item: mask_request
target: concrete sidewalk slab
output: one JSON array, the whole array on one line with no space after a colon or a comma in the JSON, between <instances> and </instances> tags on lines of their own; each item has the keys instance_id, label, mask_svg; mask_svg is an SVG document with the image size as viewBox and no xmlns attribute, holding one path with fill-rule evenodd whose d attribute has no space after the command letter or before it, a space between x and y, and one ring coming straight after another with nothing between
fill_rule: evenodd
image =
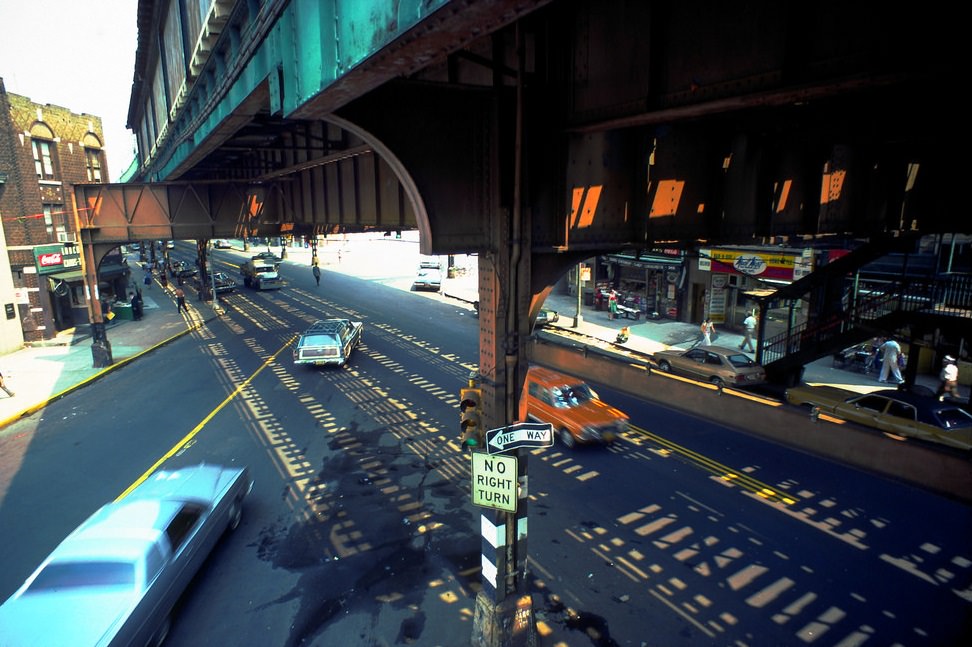
<instances>
[{"instance_id":1,"label":"concrete sidewalk slab","mask_svg":"<svg viewBox=\"0 0 972 647\"><path fill-rule=\"evenodd\" d=\"M94 368L93 362L91 327L86 325L63 331L55 339L30 345L14 352L0 356L0 367L7 386L16 394L11 398L0 392L0 429L17 420L41 409L51 402L101 376L124 365L145 353L192 330L214 316L208 305L189 304L191 317L186 317L177 311L172 290L164 290L156 283L151 295L143 291L145 306L144 317L139 321L115 319L107 325L106 332L114 362L107 368Z\"/></svg>"}]
</instances>

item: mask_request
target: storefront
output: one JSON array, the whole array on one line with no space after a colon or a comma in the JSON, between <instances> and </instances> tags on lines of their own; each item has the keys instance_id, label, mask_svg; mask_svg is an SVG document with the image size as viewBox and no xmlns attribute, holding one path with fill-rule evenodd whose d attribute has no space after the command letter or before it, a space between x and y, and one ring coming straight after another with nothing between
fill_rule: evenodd
<instances>
[{"instance_id":1,"label":"storefront","mask_svg":"<svg viewBox=\"0 0 972 647\"><path fill-rule=\"evenodd\" d=\"M600 266L598 276L602 288L617 290L620 304L638 310L648 317L659 316L679 321L686 279L683 254L680 250L664 250L646 254L634 255L616 254L599 257Z\"/></svg>"},{"instance_id":2,"label":"storefront","mask_svg":"<svg viewBox=\"0 0 972 647\"><path fill-rule=\"evenodd\" d=\"M757 247L741 248L712 248L700 250L698 262L691 272L691 322L708 318L716 324L722 324L731 328L740 326L747 314L757 307L757 299L765 298L775 290L809 274L813 268L813 250L789 249ZM783 306L779 304L768 304L770 309Z\"/></svg>"},{"instance_id":3,"label":"storefront","mask_svg":"<svg viewBox=\"0 0 972 647\"><path fill-rule=\"evenodd\" d=\"M63 330L71 328L78 324L87 322L87 312L83 286L83 275L80 268L80 256L75 244L53 244L37 246L33 250L41 295L46 291L55 330Z\"/></svg>"}]
</instances>

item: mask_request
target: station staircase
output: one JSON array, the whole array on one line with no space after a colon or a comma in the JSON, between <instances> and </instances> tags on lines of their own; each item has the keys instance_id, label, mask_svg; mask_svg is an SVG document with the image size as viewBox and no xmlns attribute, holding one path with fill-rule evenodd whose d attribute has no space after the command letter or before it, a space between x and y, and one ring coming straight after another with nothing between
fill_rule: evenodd
<instances>
[{"instance_id":1,"label":"station staircase","mask_svg":"<svg viewBox=\"0 0 972 647\"><path fill-rule=\"evenodd\" d=\"M912 340L901 336L900 331L906 330L911 334L935 328L972 325L972 275L924 277L909 277L905 271L893 279L870 285L870 290L852 291L851 299L847 296L858 272L867 265L889 254L914 251L915 239L908 237L890 237L870 241L809 275L762 298L761 310L769 303L805 301L809 303L811 312L806 321L796 324L785 322L783 330L763 338L757 349L757 359L765 368L770 382L789 386L799 382L803 366L816 360L878 336L896 336L906 342Z\"/></svg>"}]
</instances>

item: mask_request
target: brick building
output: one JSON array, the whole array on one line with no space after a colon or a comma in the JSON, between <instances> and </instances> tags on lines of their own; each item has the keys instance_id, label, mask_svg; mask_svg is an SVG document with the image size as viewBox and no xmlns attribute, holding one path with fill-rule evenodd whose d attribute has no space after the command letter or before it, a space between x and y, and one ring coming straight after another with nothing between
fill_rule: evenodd
<instances>
[{"instance_id":1,"label":"brick building","mask_svg":"<svg viewBox=\"0 0 972 647\"><path fill-rule=\"evenodd\" d=\"M85 114L76 114L63 107L34 103L28 98L7 92L0 77L0 215L3 230L0 251L5 257L0 264L0 271L9 272L12 281L0 280L0 328L6 341L12 320L18 320L23 344L53 338L58 331L88 322L88 310L80 264L78 238L71 203L74 183L109 182L101 118ZM112 281L112 274L127 276L127 267L108 268L103 261L98 278Z\"/></svg>"}]
</instances>

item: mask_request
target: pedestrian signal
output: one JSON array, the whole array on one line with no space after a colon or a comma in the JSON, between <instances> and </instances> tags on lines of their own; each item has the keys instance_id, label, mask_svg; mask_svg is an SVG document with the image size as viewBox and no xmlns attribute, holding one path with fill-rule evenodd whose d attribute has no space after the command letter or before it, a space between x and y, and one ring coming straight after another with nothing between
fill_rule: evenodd
<instances>
[{"instance_id":1,"label":"pedestrian signal","mask_svg":"<svg viewBox=\"0 0 972 647\"><path fill-rule=\"evenodd\" d=\"M463 447L483 447L485 442L482 418L482 392L480 388L462 388L460 394L460 436Z\"/></svg>"}]
</instances>

